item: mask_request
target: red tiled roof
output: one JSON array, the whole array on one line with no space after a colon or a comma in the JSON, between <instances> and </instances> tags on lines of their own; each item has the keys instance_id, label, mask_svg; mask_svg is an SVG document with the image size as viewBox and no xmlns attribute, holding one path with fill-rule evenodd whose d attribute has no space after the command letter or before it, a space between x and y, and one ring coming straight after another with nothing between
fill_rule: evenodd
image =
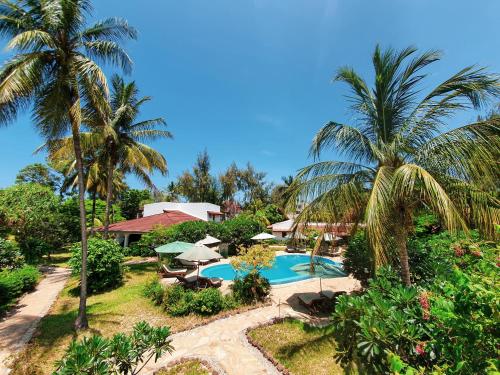
<instances>
[{"instance_id":1,"label":"red tiled roof","mask_svg":"<svg viewBox=\"0 0 500 375\"><path fill-rule=\"evenodd\" d=\"M177 224L189 221L200 221L199 218L189 215L180 211L169 211L161 214L158 214L112 224L108 227L110 232L122 232L143 233L151 231L155 226L160 225L167 227ZM101 227L96 230L102 231L105 228Z\"/></svg>"}]
</instances>

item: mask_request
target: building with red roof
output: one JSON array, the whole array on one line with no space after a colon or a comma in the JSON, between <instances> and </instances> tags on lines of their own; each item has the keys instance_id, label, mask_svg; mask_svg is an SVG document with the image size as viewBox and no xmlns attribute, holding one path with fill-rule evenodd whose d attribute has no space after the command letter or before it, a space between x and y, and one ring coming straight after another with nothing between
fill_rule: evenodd
<instances>
[{"instance_id":1,"label":"building with red roof","mask_svg":"<svg viewBox=\"0 0 500 375\"><path fill-rule=\"evenodd\" d=\"M141 235L152 230L157 226L162 226L166 227L190 221L201 221L201 219L183 212L175 210L171 211L165 211L162 213L125 221L110 224L109 228L109 232L115 235L118 241L127 247L130 242L131 241L139 239ZM103 231L104 227L99 227L97 231Z\"/></svg>"}]
</instances>

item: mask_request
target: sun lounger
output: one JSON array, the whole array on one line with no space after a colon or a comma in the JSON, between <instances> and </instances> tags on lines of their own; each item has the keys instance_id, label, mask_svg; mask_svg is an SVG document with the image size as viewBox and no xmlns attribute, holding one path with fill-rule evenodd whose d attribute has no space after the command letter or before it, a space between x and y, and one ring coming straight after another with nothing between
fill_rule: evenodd
<instances>
[{"instance_id":1,"label":"sun lounger","mask_svg":"<svg viewBox=\"0 0 500 375\"><path fill-rule=\"evenodd\" d=\"M180 275L176 275L177 281L181 284L186 288L190 289L194 289L196 288L197 280L198 280L196 276L185 277Z\"/></svg>"},{"instance_id":2,"label":"sun lounger","mask_svg":"<svg viewBox=\"0 0 500 375\"><path fill-rule=\"evenodd\" d=\"M203 280L207 287L211 287L218 288L222 286L222 283L223 279L221 278L210 278L200 277L199 280Z\"/></svg>"},{"instance_id":3,"label":"sun lounger","mask_svg":"<svg viewBox=\"0 0 500 375\"><path fill-rule=\"evenodd\" d=\"M319 308L323 303L326 299L326 298L315 292L308 292L306 293L302 293L297 296L300 303L305 307L312 313L314 313L318 312Z\"/></svg>"},{"instance_id":4,"label":"sun lounger","mask_svg":"<svg viewBox=\"0 0 500 375\"><path fill-rule=\"evenodd\" d=\"M330 290L324 290L320 292L320 295L330 300L336 300L340 295L344 295L347 293L344 291L339 291L335 292Z\"/></svg>"},{"instance_id":5,"label":"sun lounger","mask_svg":"<svg viewBox=\"0 0 500 375\"><path fill-rule=\"evenodd\" d=\"M182 276L186 275L187 271L187 269L173 269L166 265L162 265L161 272L164 278L165 277L174 277L179 275Z\"/></svg>"},{"instance_id":6,"label":"sun lounger","mask_svg":"<svg viewBox=\"0 0 500 375\"><path fill-rule=\"evenodd\" d=\"M286 252L291 253L306 253L306 248L304 247L290 246L288 245L286 249Z\"/></svg>"}]
</instances>

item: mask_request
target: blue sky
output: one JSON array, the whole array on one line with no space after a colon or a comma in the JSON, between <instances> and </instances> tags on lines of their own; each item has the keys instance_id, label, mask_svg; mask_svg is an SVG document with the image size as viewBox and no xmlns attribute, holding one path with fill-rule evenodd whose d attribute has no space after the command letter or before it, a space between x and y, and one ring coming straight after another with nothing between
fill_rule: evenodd
<instances>
[{"instance_id":1,"label":"blue sky","mask_svg":"<svg viewBox=\"0 0 500 375\"><path fill-rule=\"evenodd\" d=\"M233 161L242 166L249 160L259 170L267 172L269 181L279 181L280 177L291 174L308 163L308 147L316 131L328 120L348 122L351 117L344 95L348 93L343 85L331 83L331 79L338 66L351 65L368 80L372 75L370 58L376 44L401 48L411 44L423 49L437 48L444 52L444 59L433 66L427 83L429 88L465 66L472 64L487 66L493 71L500 72L500 40L498 36L498 15L500 11L500 0L420 0L416 1L390 0L254 0L250 1L218 0L207 1L199 0L107 0L95 2L95 15L98 19L113 16L124 17L140 31L139 40L126 45L135 63L133 74L128 78L136 80L143 94L153 96L153 101L145 106L144 117L165 116L175 139L153 144L167 157L170 172L168 177L155 175L153 180L160 188L192 165L198 153L206 148L211 156L214 173L222 171ZM0 187L12 184L17 171L27 164L43 160L45 155L32 155L33 150L43 142L30 121L28 114L7 128L0 128ZM450 126L456 126L477 116L470 111L450 120ZM132 178L128 178L129 185L136 187L141 186Z\"/></svg>"}]
</instances>

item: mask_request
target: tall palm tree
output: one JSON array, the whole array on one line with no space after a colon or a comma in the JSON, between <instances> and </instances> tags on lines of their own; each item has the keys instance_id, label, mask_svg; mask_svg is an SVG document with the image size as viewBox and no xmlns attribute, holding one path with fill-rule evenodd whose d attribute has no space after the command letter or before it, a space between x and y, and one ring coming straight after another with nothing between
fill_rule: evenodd
<instances>
[{"instance_id":1,"label":"tall palm tree","mask_svg":"<svg viewBox=\"0 0 500 375\"><path fill-rule=\"evenodd\" d=\"M445 129L447 120L458 110L478 108L499 94L499 81L497 76L489 74L483 69L466 67L424 95L421 84L426 76L421 70L441 58L437 50L419 54L411 47L398 52L392 49L382 50L377 46L373 55L373 64L375 72L374 86L371 90L368 85L352 68L343 67L338 72L334 80L346 83L351 91L350 99L355 117L353 126L330 121L316 134L310 151L317 161L311 165L300 170L290 190L289 206L292 210L297 203L308 202L307 206L300 214L298 221L326 220L331 223L345 221L347 217L364 221L371 249L374 253L375 267L388 262L392 255L399 259L403 283L410 286L410 274L406 244L411 229L413 212L423 205L435 211L450 230L466 229L469 222L479 225L490 235L494 235L494 224L499 222L499 202L493 194L499 181L498 156L500 148L500 121L496 119L475 122L452 129ZM346 161L323 161L317 160L326 150L333 150Z\"/></svg>"},{"instance_id":2,"label":"tall palm tree","mask_svg":"<svg viewBox=\"0 0 500 375\"><path fill-rule=\"evenodd\" d=\"M162 117L144 120L138 120L142 106L149 101L150 97L139 97L139 91L135 82L126 83L121 77L115 74L112 78L112 87L110 101L103 100L89 104L86 111L89 127L96 130L99 139L103 139L102 156L105 161L107 181L105 224L105 238L108 234L111 202L113 194L113 174L115 170L119 170L125 174L132 173L141 180L149 187L155 190L155 186L149 176L156 169L164 175L167 171L167 164L163 155L151 147L141 142L172 138L171 133L165 129L166 123Z\"/></svg>"},{"instance_id":3,"label":"tall palm tree","mask_svg":"<svg viewBox=\"0 0 500 375\"><path fill-rule=\"evenodd\" d=\"M87 284L86 270L87 245L84 174L80 138L80 127L82 115L82 103L103 90L107 93L107 84L105 76L97 62L110 62L121 67L126 71L130 70L132 62L120 45L121 40L136 38L136 31L123 19L111 18L87 27L87 18L91 15L92 7L90 0L22 0L18 1L2 0L0 4L0 35L10 39L7 48L18 53L3 65L0 72L0 122L4 124L14 119L19 111L33 104L33 121L47 139L57 138L68 131L71 133L78 174L78 182L82 251L82 268L80 284L80 296L79 313L75 323L76 329L88 328L86 312Z\"/></svg>"}]
</instances>

